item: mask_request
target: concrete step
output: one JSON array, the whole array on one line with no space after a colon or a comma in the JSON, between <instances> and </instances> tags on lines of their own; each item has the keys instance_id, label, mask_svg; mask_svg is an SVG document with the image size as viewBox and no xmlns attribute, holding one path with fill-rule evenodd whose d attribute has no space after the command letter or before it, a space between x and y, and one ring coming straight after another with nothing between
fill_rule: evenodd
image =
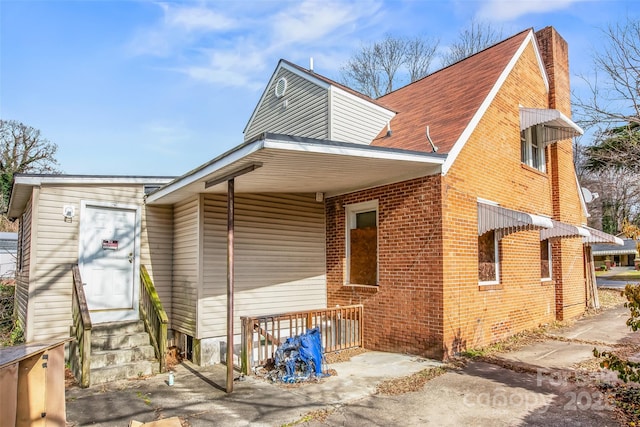
<instances>
[{"instance_id":1,"label":"concrete step","mask_svg":"<svg viewBox=\"0 0 640 427\"><path fill-rule=\"evenodd\" d=\"M106 350L114 350L119 349L134 348L151 344L150 343L150 336L145 332L139 332L127 334L101 335L94 335L92 330L91 343L92 352Z\"/></svg>"},{"instance_id":2,"label":"concrete step","mask_svg":"<svg viewBox=\"0 0 640 427\"><path fill-rule=\"evenodd\" d=\"M159 365L157 361L142 360L142 361L131 362L119 365L107 366L91 370L91 386L93 386L109 382L124 379L128 379L157 374L159 371Z\"/></svg>"},{"instance_id":3,"label":"concrete step","mask_svg":"<svg viewBox=\"0 0 640 427\"><path fill-rule=\"evenodd\" d=\"M91 356L91 370L108 366L118 365L122 365L130 362L134 362L144 360L155 360L155 354L153 346L147 344L139 347L110 350L92 351Z\"/></svg>"},{"instance_id":4,"label":"concrete step","mask_svg":"<svg viewBox=\"0 0 640 427\"><path fill-rule=\"evenodd\" d=\"M106 323L101 323L93 325L92 330L92 336L111 335L119 335L126 334L143 332L145 331L143 322L139 320L137 321L118 322Z\"/></svg>"}]
</instances>

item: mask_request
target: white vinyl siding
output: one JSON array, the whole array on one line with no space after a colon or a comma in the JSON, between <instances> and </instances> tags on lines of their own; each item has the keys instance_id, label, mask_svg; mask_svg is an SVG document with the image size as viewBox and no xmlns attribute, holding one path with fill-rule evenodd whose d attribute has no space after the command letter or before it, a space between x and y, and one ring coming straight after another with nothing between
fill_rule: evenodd
<instances>
[{"instance_id":1,"label":"white vinyl siding","mask_svg":"<svg viewBox=\"0 0 640 427\"><path fill-rule=\"evenodd\" d=\"M33 245L32 262L35 257L35 266L31 266L29 313L30 327L34 331L29 340L38 340L67 337L71 323L72 276L70 267L78 262L78 241L81 206L82 200L134 205L142 205L144 193L141 185L44 185L40 189L36 189L34 194L39 194L34 202L37 207L37 214L33 218L35 232L32 236ZM170 277L152 277L160 295L166 296L170 289ZM140 260L144 263L152 259L147 242L142 238ZM75 206L76 215L70 222L65 220L62 214L62 208L67 205ZM146 223L144 208L142 214L142 224ZM165 246L171 243L165 242L160 246ZM151 274L153 268L147 264Z\"/></svg>"},{"instance_id":2,"label":"white vinyl siding","mask_svg":"<svg viewBox=\"0 0 640 427\"><path fill-rule=\"evenodd\" d=\"M329 124L328 99L328 91L317 85L285 69L280 69L272 85L266 89L265 96L258 108L249 127L245 133L245 142L264 132L276 133L310 138L325 139L329 138L328 128ZM287 88L284 96L277 98L274 93L274 86L281 77L285 77L287 81Z\"/></svg>"},{"instance_id":3,"label":"white vinyl siding","mask_svg":"<svg viewBox=\"0 0 640 427\"><path fill-rule=\"evenodd\" d=\"M315 201L315 195L287 194L237 194L235 200L235 332L240 333L239 316L267 314L326 307L325 240L324 203ZM200 317L200 338L222 336L226 334L226 248L227 242L226 195L207 195L204 200L204 269L202 298L199 309Z\"/></svg>"},{"instance_id":4,"label":"white vinyl siding","mask_svg":"<svg viewBox=\"0 0 640 427\"><path fill-rule=\"evenodd\" d=\"M384 129L393 116L392 112L383 110L352 95L350 95L338 90L332 90L331 97L331 122L330 139L336 141L366 144L370 144L375 137Z\"/></svg>"},{"instance_id":5,"label":"white vinyl siding","mask_svg":"<svg viewBox=\"0 0 640 427\"><path fill-rule=\"evenodd\" d=\"M173 272L172 314L173 314L172 328L176 330L191 336L196 336L196 326L199 274L200 243L199 239L200 223L200 210L199 195L174 206Z\"/></svg>"}]
</instances>

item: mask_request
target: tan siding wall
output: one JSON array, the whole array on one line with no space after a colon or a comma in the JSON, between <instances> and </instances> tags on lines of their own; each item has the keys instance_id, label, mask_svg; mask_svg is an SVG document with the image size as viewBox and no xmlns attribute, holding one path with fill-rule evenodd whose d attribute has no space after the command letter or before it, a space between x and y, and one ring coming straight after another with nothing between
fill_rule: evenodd
<instances>
[{"instance_id":1,"label":"tan siding wall","mask_svg":"<svg viewBox=\"0 0 640 427\"><path fill-rule=\"evenodd\" d=\"M324 204L315 201L314 195L282 194L263 194L259 195L237 194L236 198L235 225L235 295L236 333L240 332L239 316L266 314L326 307ZM200 338L222 336L226 333L226 196L210 195L204 199L204 274L203 293L200 308Z\"/></svg>"},{"instance_id":2,"label":"tan siding wall","mask_svg":"<svg viewBox=\"0 0 640 427\"><path fill-rule=\"evenodd\" d=\"M369 144L387 124L393 114L384 112L346 95L338 91L333 91L331 97L331 124L330 139L336 141L341 141L354 143Z\"/></svg>"},{"instance_id":3,"label":"tan siding wall","mask_svg":"<svg viewBox=\"0 0 640 427\"><path fill-rule=\"evenodd\" d=\"M198 270L199 250L199 200L197 196L174 206L173 275L172 312L173 316L172 325L173 329L192 336L196 336L196 326L199 274Z\"/></svg>"},{"instance_id":4,"label":"tan siding wall","mask_svg":"<svg viewBox=\"0 0 640 427\"><path fill-rule=\"evenodd\" d=\"M36 340L68 336L71 323L71 289L72 285L71 266L78 262L78 240L81 211L81 201L100 201L141 206L143 198L143 189L142 185L120 186L93 186L89 185L79 186L52 186L41 187L38 205L37 234L33 236L36 246L34 250L37 261L31 280L31 306L34 312L30 316L34 330L33 339ZM62 216L63 205L71 205L75 207L76 215L72 222L65 222ZM141 240L142 259L149 258L149 250L146 241ZM144 209L142 222L145 222Z\"/></svg>"},{"instance_id":5,"label":"tan siding wall","mask_svg":"<svg viewBox=\"0 0 640 427\"><path fill-rule=\"evenodd\" d=\"M245 133L245 142L264 132L278 133L313 138L328 139L328 91L282 68L271 85L266 89L265 96L256 113L250 126ZM274 85L280 77L285 77L289 83L284 97L277 98L274 93ZM287 107L283 108L283 102L287 100Z\"/></svg>"},{"instance_id":6,"label":"tan siding wall","mask_svg":"<svg viewBox=\"0 0 640 427\"><path fill-rule=\"evenodd\" d=\"M16 272L16 291L15 295L16 311L18 317L24 328L28 323L29 283L29 271L30 267L31 241L32 217L32 208L33 198L29 202L20 220L21 224L21 233L18 237L22 243L22 250L18 255L22 254L22 264ZM25 329L25 338L27 338L27 332Z\"/></svg>"},{"instance_id":7,"label":"tan siding wall","mask_svg":"<svg viewBox=\"0 0 640 427\"><path fill-rule=\"evenodd\" d=\"M173 206L145 206L141 228L141 242L148 242L141 246L141 263L147 267L165 310L169 318L169 327L172 328L172 282L173 260Z\"/></svg>"}]
</instances>

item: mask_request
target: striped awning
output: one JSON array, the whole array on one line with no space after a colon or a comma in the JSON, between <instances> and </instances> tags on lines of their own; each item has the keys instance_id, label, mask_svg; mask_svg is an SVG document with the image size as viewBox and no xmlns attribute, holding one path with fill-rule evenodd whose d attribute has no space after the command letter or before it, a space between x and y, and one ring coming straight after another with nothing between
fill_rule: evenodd
<instances>
[{"instance_id":1,"label":"striped awning","mask_svg":"<svg viewBox=\"0 0 640 427\"><path fill-rule=\"evenodd\" d=\"M538 230L548 228L552 228L553 224L550 218L524 212L504 208L496 205L485 203L478 201L478 236L492 230L499 230L502 237L515 232L529 230Z\"/></svg>"},{"instance_id":2,"label":"striped awning","mask_svg":"<svg viewBox=\"0 0 640 427\"><path fill-rule=\"evenodd\" d=\"M521 131L537 125L541 125L542 133L542 143L547 144L561 140L575 137L585 132L575 123L558 110L554 109L525 108L520 107L520 127Z\"/></svg>"},{"instance_id":3,"label":"striped awning","mask_svg":"<svg viewBox=\"0 0 640 427\"><path fill-rule=\"evenodd\" d=\"M588 237L583 237L583 243L587 244L600 243L606 243L624 246L624 241L617 237L599 230L587 226L583 226L592 234Z\"/></svg>"},{"instance_id":4,"label":"striped awning","mask_svg":"<svg viewBox=\"0 0 640 427\"><path fill-rule=\"evenodd\" d=\"M590 232L584 228L577 226L558 221L552 219L553 228L548 229L544 229L540 231L540 239L544 240L552 238L559 238L566 237L564 238L577 237L590 237Z\"/></svg>"}]
</instances>

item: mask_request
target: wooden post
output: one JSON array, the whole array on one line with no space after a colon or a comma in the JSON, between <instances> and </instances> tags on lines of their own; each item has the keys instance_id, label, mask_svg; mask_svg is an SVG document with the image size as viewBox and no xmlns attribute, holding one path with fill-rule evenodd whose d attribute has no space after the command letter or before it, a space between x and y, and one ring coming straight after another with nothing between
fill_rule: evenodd
<instances>
[{"instance_id":1,"label":"wooden post","mask_svg":"<svg viewBox=\"0 0 640 427\"><path fill-rule=\"evenodd\" d=\"M227 241L227 350L226 355L227 367L226 392L230 394L233 390L233 365L234 327L233 323L234 315L234 303L233 299L234 289L234 198L235 194L234 183L234 178L227 180L228 185L227 198L227 226L228 230Z\"/></svg>"}]
</instances>

